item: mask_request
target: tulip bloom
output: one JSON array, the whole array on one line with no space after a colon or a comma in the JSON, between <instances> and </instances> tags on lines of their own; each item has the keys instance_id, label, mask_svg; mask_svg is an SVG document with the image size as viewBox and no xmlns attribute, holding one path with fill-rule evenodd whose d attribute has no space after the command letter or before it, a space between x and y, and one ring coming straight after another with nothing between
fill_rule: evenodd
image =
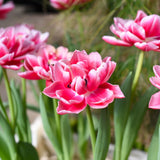
<instances>
[{"instance_id":1,"label":"tulip bloom","mask_svg":"<svg viewBox=\"0 0 160 160\"><path fill-rule=\"evenodd\" d=\"M69 50L68 49L64 47L58 47L56 50L53 46L49 45L45 45L41 47L38 52L37 55L27 55L25 60L24 62L24 66L26 70L25 72L18 73L19 76L26 79L33 80L45 79L45 80L49 81L51 80L50 65L53 65L58 61L62 59L68 59L71 57L72 53L67 51Z\"/></svg>"},{"instance_id":2,"label":"tulip bloom","mask_svg":"<svg viewBox=\"0 0 160 160\"><path fill-rule=\"evenodd\" d=\"M113 85L107 82L114 71L116 66L116 63L112 61L110 57L106 57L106 58L102 60L98 52L93 52L88 55L85 51L79 51L75 50L73 55L69 61L59 61L53 66L51 66L53 83L52 83L44 89L43 93L48 96L52 98L56 98L60 100L57 109L58 114L78 113L85 109L88 103L91 108L98 109L104 108L108 106L112 101L113 103L114 98L124 98L124 96L120 89L118 85Z\"/></svg>"},{"instance_id":3,"label":"tulip bloom","mask_svg":"<svg viewBox=\"0 0 160 160\"><path fill-rule=\"evenodd\" d=\"M57 9L62 10L69 8L72 6L85 3L91 0L50 0L50 2L51 6L52 6Z\"/></svg>"},{"instance_id":4,"label":"tulip bloom","mask_svg":"<svg viewBox=\"0 0 160 160\"><path fill-rule=\"evenodd\" d=\"M152 84L153 85L157 88L160 89L160 66L159 65L155 65L153 68L154 74L155 72L155 77L151 77L150 80L150 81ZM152 96L149 103L149 108L156 109L160 109L160 91L156 93L152 95Z\"/></svg>"},{"instance_id":5,"label":"tulip bloom","mask_svg":"<svg viewBox=\"0 0 160 160\"><path fill-rule=\"evenodd\" d=\"M8 2L4 4L3 5L3 0L0 0L0 19L2 19L6 18L6 14L9 12L14 9L14 5L12 1Z\"/></svg>"},{"instance_id":6,"label":"tulip bloom","mask_svg":"<svg viewBox=\"0 0 160 160\"><path fill-rule=\"evenodd\" d=\"M1 28L0 31L0 65L4 68L6 68L16 70L21 69L19 68L23 65L21 61L25 59L26 55L27 54L35 52L47 39L48 37L48 33L41 34L39 31L33 29L31 26L27 25L17 25L19 26L15 26L6 28Z\"/></svg>"},{"instance_id":7,"label":"tulip bloom","mask_svg":"<svg viewBox=\"0 0 160 160\"><path fill-rule=\"evenodd\" d=\"M139 10L137 13L136 19L134 20L127 20L120 18L114 18L114 25L111 25L110 29L119 39L114 38L116 37L108 36L103 36L102 39L106 42L113 45L124 46L129 47L134 45L135 46L140 49L144 51L151 51L151 50L160 52L160 16L154 14L152 15L147 16L143 11Z\"/></svg>"}]
</instances>

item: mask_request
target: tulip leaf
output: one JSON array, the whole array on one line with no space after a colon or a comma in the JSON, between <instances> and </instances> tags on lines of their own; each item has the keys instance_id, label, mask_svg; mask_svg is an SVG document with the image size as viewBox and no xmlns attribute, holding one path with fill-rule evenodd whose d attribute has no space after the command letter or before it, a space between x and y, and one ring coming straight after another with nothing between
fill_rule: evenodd
<instances>
[{"instance_id":1,"label":"tulip leaf","mask_svg":"<svg viewBox=\"0 0 160 160\"><path fill-rule=\"evenodd\" d=\"M0 83L2 81L3 75L2 67L0 67Z\"/></svg>"},{"instance_id":2,"label":"tulip leaf","mask_svg":"<svg viewBox=\"0 0 160 160\"><path fill-rule=\"evenodd\" d=\"M71 160L72 158L72 149L73 151L72 146L73 148L72 133L71 128L68 115L62 115L61 118L61 128L62 144L63 148L64 160Z\"/></svg>"},{"instance_id":3,"label":"tulip leaf","mask_svg":"<svg viewBox=\"0 0 160 160\"><path fill-rule=\"evenodd\" d=\"M1 113L0 111L0 138L1 136L0 140L1 146L4 142L5 144L5 146L9 148L8 149L7 151L10 156L14 160L15 160L17 156L16 152L17 154L17 148L14 138L14 133L13 133L11 128L7 121L6 120Z\"/></svg>"},{"instance_id":4,"label":"tulip leaf","mask_svg":"<svg viewBox=\"0 0 160 160\"><path fill-rule=\"evenodd\" d=\"M32 145L32 144L24 142L21 142L21 141L17 144L18 150L19 155L22 160L39 160L38 154L36 150Z\"/></svg>"},{"instance_id":5,"label":"tulip leaf","mask_svg":"<svg viewBox=\"0 0 160 160\"><path fill-rule=\"evenodd\" d=\"M79 113L78 120L78 143L79 155L81 160L86 160L87 144L89 136L89 129L86 117L84 117L82 113Z\"/></svg>"},{"instance_id":6,"label":"tulip leaf","mask_svg":"<svg viewBox=\"0 0 160 160\"><path fill-rule=\"evenodd\" d=\"M108 149L110 142L110 121L108 108L104 108L106 109L102 109L100 117L100 120L98 129L98 133L96 141L95 150L94 156L94 160L99 160L97 159L104 160L106 159L106 154L107 156Z\"/></svg>"},{"instance_id":7,"label":"tulip leaf","mask_svg":"<svg viewBox=\"0 0 160 160\"><path fill-rule=\"evenodd\" d=\"M132 73L129 73L129 74L123 83L121 87L121 89L125 96L125 98L121 99L116 99L114 105L114 118L115 134L115 142L116 140L115 147L115 154L114 156L115 160L119 160L120 156L122 142L124 130L126 125L129 112L130 106L131 91L132 77Z\"/></svg>"},{"instance_id":8,"label":"tulip leaf","mask_svg":"<svg viewBox=\"0 0 160 160\"><path fill-rule=\"evenodd\" d=\"M27 142L31 142L31 134L30 125L27 124L29 124L29 120L26 113L26 108L23 104L22 99L20 92L21 91L17 88L16 88L14 83L11 83L11 87L14 99L13 98L14 102L16 109L15 109L17 114L16 121L16 125L19 138L19 140L21 140Z\"/></svg>"},{"instance_id":9,"label":"tulip leaf","mask_svg":"<svg viewBox=\"0 0 160 160\"><path fill-rule=\"evenodd\" d=\"M158 153L160 148L159 145L159 129L160 119L160 115L159 115L156 126L154 133L152 137L152 138L148 151L148 156L147 160L158 160Z\"/></svg>"},{"instance_id":10,"label":"tulip leaf","mask_svg":"<svg viewBox=\"0 0 160 160\"><path fill-rule=\"evenodd\" d=\"M58 157L61 159L62 153L60 142L58 140L58 136L57 136L55 128L53 126L50 121L49 117L47 113L46 106L44 105L43 96L41 93L40 98L40 111L42 119L43 126L45 131L53 146L56 152Z\"/></svg>"},{"instance_id":11,"label":"tulip leaf","mask_svg":"<svg viewBox=\"0 0 160 160\"><path fill-rule=\"evenodd\" d=\"M142 97L134 104L132 109L129 115L129 117L126 126L123 138L122 146L121 151L121 159L125 160L128 159L129 154L131 150L136 137L138 133L139 128L142 123L144 116L148 108L148 106L149 100L152 94L154 94L157 89L154 87L150 87Z\"/></svg>"},{"instance_id":12,"label":"tulip leaf","mask_svg":"<svg viewBox=\"0 0 160 160\"><path fill-rule=\"evenodd\" d=\"M9 150L7 145L2 136L0 134L0 159L3 160L11 160L10 154L8 153L8 149Z\"/></svg>"}]
</instances>

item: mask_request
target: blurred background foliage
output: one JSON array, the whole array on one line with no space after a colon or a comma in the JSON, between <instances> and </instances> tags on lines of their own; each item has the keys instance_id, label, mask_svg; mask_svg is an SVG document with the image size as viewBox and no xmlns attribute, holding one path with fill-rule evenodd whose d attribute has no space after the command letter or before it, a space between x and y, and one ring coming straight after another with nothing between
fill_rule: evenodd
<instances>
[{"instance_id":1,"label":"blurred background foliage","mask_svg":"<svg viewBox=\"0 0 160 160\"><path fill-rule=\"evenodd\" d=\"M160 14L160 0L93 0L86 4L81 6L72 7L67 10L63 11L58 11L52 8L49 4L49 0L14 0L14 4L23 4L28 5L28 12L42 12L45 14L54 14L54 21L48 22L49 23L55 24L55 28L61 27L58 33L55 33L53 27L53 33L52 32L49 34L56 34L55 38L50 37L49 42L55 46L59 46L62 45L69 48L70 51L74 51L75 49L82 50L86 50L88 54L93 51L99 52L103 57L107 56L111 56L112 60L116 61L117 65L116 69L110 80L114 84L121 84L130 71L134 71L135 64L137 60L138 54L140 52L137 48L133 47L125 47L113 46L106 43L102 40L102 35L113 35L110 30L110 26L113 22L113 17L120 17L126 19L134 19L136 16L138 10L142 10L149 14ZM142 72L140 78L137 91L136 93L137 97L141 96L145 90L151 86L149 79L153 74L152 66L156 64L160 64L160 54L153 52L144 53L145 55ZM138 137L135 143L135 147L142 149L147 149L151 138L159 111L149 110L146 115ZM112 114L112 104L110 108ZM114 138L111 140L114 141Z\"/></svg>"}]
</instances>

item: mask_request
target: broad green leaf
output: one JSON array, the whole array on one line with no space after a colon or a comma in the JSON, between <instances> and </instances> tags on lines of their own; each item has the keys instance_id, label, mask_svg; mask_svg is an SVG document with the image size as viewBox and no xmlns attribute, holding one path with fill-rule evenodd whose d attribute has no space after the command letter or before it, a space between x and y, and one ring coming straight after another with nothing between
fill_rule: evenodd
<instances>
[{"instance_id":1,"label":"broad green leaf","mask_svg":"<svg viewBox=\"0 0 160 160\"><path fill-rule=\"evenodd\" d=\"M121 151L121 159L123 160L127 160L130 152L131 150L136 137L141 124L142 124L143 119L146 112L148 108L148 106L149 100L152 94L154 94L157 89L154 87L150 87L143 96L141 96L139 100L134 104L132 109L129 115L129 118L128 118L124 134L123 139Z\"/></svg>"},{"instance_id":2,"label":"broad green leaf","mask_svg":"<svg viewBox=\"0 0 160 160\"><path fill-rule=\"evenodd\" d=\"M114 105L114 118L115 134L115 142L116 140L115 147L115 160L119 160L120 159L120 155L122 142L124 132L126 123L127 121L128 116L130 107L131 90L132 78L132 73L129 73L129 74L123 83L121 87L121 89L125 96L125 98L121 99L116 99Z\"/></svg>"},{"instance_id":3,"label":"broad green leaf","mask_svg":"<svg viewBox=\"0 0 160 160\"><path fill-rule=\"evenodd\" d=\"M72 149L73 145L72 141L73 143L72 137L72 133L70 124L68 115L62 115L61 118L61 130L62 142L63 150L64 158L62 159L67 160L71 160L72 158Z\"/></svg>"},{"instance_id":4,"label":"broad green leaf","mask_svg":"<svg viewBox=\"0 0 160 160\"><path fill-rule=\"evenodd\" d=\"M3 138L3 142L1 141L2 143L6 142L5 143L8 148L8 150L7 150L9 155L10 155L11 158L12 156L12 160L16 160L17 156L16 152L17 154L17 150L16 145L14 138L14 133L13 133L11 128L7 121L6 120L1 113L0 111L0 135L2 140Z\"/></svg>"},{"instance_id":5,"label":"broad green leaf","mask_svg":"<svg viewBox=\"0 0 160 160\"><path fill-rule=\"evenodd\" d=\"M81 160L86 160L87 144L89 136L89 132L87 120L83 115L82 113L79 113L78 118L78 143L79 155Z\"/></svg>"},{"instance_id":6,"label":"broad green leaf","mask_svg":"<svg viewBox=\"0 0 160 160\"><path fill-rule=\"evenodd\" d=\"M23 160L39 160L38 154L36 150L30 143L22 142L20 141L17 145L19 157Z\"/></svg>"},{"instance_id":7,"label":"broad green leaf","mask_svg":"<svg viewBox=\"0 0 160 160\"><path fill-rule=\"evenodd\" d=\"M159 133L159 129L160 119L160 115L159 115L156 126L154 133L152 137L152 138L149 148L148 152L148 156L147 160L158 160L158 156L159 146L159 142L158 144L159 140L159 136L158 138Z\"/></svg>"},{"instance_id":8,"label":"broad green leaf","mask_svg":"<svg viewBox=\"0 0 160 160\"><path fill-rule=\"evenodd\" d=\"M31 136L30 126L26 124L30 123L29 122L26 112L26 110L25 106L23 106L22 98L19 90L16 88L14 83L12 83L11 86L12 91L14 99L14 102L16 109L15 109L17 114L16 121L16 125L19 138L19 140L27 142L31 142L31 138L30 134Z\"/></svg>"},{"instance_id":9,"label":"broad green leaf","mask_svg":"<svg viewBox=\"0 0 160 160\"><path fill-rule=\"evenodd\" d=\"M42 119L44 129L54 148L59 158L61 159L62 155L62 151L60 143L58 140L58 135L57 137L56 131L52 126L52 124L50 122L49 117L47 113L46 106L44 104L43 97L41 93L40 98L40 111Z\"/></svg>"},{"instance_id":10,"label":"broad green leaf","mask_svg":"<svg viewBox=\"0 0 160 160\"><path fill-rule=\"evenodd\" d=\"M106 158L106 154L107 156L108 149L110 142L110 120L108 108L104 108L106 109L102 109L100 117L100 120L98 129L98 133L96 141L95 150L94 156L94 160L105 160Z\"/></svg>"},{"instance_id":11,"label":"broad green leaf","mask_svg":"<svg viewBox=\"0 0 160 160\"><path fill-rule=\"evenodd\" d=\"M3 160L11 160L10 154L8 153L8 149L9 150L7 145L2 136L0 134L0 159Z\"/></svg>"},{"instance_id":12,"label":"broad green leaf","mask_svg":"<svg viewBox=\"0 0 160 160\"><path fill-rule=\"evenodd\" d=\"M3 75L2 67L0 67L0 83L2 81Z\"/></svg>"}]
</instances>

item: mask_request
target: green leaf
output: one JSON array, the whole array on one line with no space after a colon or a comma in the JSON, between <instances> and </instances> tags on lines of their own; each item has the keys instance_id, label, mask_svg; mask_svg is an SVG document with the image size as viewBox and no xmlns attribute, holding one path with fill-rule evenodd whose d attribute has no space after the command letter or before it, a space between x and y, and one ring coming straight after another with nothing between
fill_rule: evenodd
<instances>
[{"instance_id":1,"label":"green leaf","mask_svg":"<svg viewBox=\"0 0 160 160\"><path fill-rule=\"evenodd\" d=\"M14 133L13 133L11 128L7 121L6 120L1 113L0 111L0 131L1 141L2 139L4 140L0 142L1 144L5 142L5 143L8 148L8 150L7 150L9 155L10 155L11 158L12 156L12 160L15 160L17 156L16 154L17 152L16 144L14 138Z\"/></svg>"},{"instance_id":2,"label":"green leaf","mask_svg":"<svg viewBox=\"0 0 160 160\"><path fill-rule=\"evenodd\" d=\"M16 109L15 109L17 114L16 121L16 128L18 133L19 139L19 140L27 142L31 142L31 135L30 137L31 133L30 126L26 124L30 123L29 122L29 120L26 113L26 109L25 106L23 106L22 98L20 93L19 89L16 88L14 83L11 83L11 87L14 99L13 98L14 102Z\"/></svg>"},{"instance_id":3,"label":"green leaf","mask_svg":"<svg viewBox=\"0 0 160 160\"><path fill-rule=\"evenodd\" d=\"M122 142L124 132L128 116L130 107L131 90L132 78L132 73L129 73L129 74L123 83L121 87L121 89L125 96L125 98L121 99L117 99L115 100L114 109L114 118L115 134L115 142L116 140L115 147L115 160L119 160L120 159L120 155Z\"/></svg>"},{"instance_id":4,"label":"green leaf","mask_svg":"<svg viewBox=\"0 0 160 160\"><path fill-rule=\"evenodd\" d=\"M144 116L148 108L148 106L149 100L152 94L154 94L157 89L154 87L150 87L143 96L141 96L139 100L133 106L132 110L130 111L129 118L128 118L124 134L123 139L121 151L121 159L126 160L128 159L129 154L131 150L136 137L138 133L139 128L142 123Z\"/></svg>"},{"instance_id":5,"label":"green leaf","mask_svg":"<svg viewBox=\"0 0 160 160\"><path fill-rule=\"evenodd\" d=\"M152 138L149 148L148 152L148 156L147 160L158 160L159 145L159 136L158 138L159 133L159 129L160 119L160 115L159 115L156 126L154 133L152 137Z\"/></svg>"},{"instance_id":6,"label":"green leaf","mask_svg":"<svg viewBox=\"0 0 160 160\"><path fill-rule=\"evenodd\" d=\"M2 81L3 75L2 67L0 67L0 83Z\"/></svg>"},{"instance_id":7,"label":"green leaf","mask_svg":"<svg viewBox=\"0 0 160 160\"><path fill-rule=\"evenodd\" d=\"M8 154L8 151L9 149L6 143L1 135L0 136L0 159L3 160L11 160L10 154Z\"/></svg>"},{"instance_id":8,"label":"green leaf","mask_svg":"<svg viewBox=\"0 0 160 160\"><path fill-rule=\"evenodd\" d=\"M70 124L68 115L62 115L61 118L61 129L62 143L64 156L64 160L71 160L72 158L72 149L73 145L72 141L73 143L72 138L72 133Z\"/></svg>"},{"instance_id":9,"label":"green leaf","mask_svg":"<svg viewBox=\"0 0 160 160\"><path fill-rule=\"evenodd\" d=\"M89 136L89 131L88 127L89 128L86 117L84 117L82 113L79 113L78 118L78 143L79 155L81 160L86 160L87 144Z\"/></svg>"},{"instance_id":10,"label":"green leaf","mask_svg":"<svg viewBox=\"0 0 160 160\"><path fill-rule=\"evenodd\" d=\"M54 148L59 158L61 159L62 155L62 151L60 143L58 140L58 135L57 137L56 131L52 126L51 121L50 123L49 117L47 113L46 106L44 104L43 97L41 93L40 98L40 111L42 119L44 129ZM53 122L54 124L56 123L54 122Z\"/></svg>"},{"instance_id":11,"label":"green leaf","mask_svg":"<svg viewBox=\"0 0 160 160\"><path fill-rule=\"evenodd\" d=\"M36 150L30 143L22 142L21 141L17 144L19 156L22 160L39 160L38 154Z\"/></svg>"},{"instance_id":12,"label":"green leaf","mask_svg":"<svg viewBox=\"0 0 160 160\"><path fill-rule=\"evenodd\" d=\"M99 127L98 129L98 133L96 141L95 150L94 156L94 160L99 160L97 159L104 160L106 159L106 154L107 156L108 149L110 142L110 120L108 110L108 108L104 108L106 109L102 109L100 117Z\"/></svg>"}]
</instances>

